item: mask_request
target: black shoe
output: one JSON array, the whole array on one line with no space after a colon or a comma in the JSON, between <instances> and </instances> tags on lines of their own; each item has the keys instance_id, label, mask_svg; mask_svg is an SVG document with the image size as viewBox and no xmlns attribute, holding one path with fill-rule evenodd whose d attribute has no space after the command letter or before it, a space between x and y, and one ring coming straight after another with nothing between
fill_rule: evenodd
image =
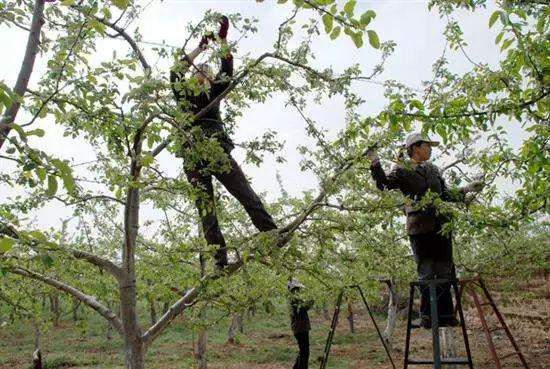
<instances>
[{"instance_id":1,"label":"black shoe","mask_svg":"<svg viewBox=\"0 0 550 369\"><path fill-rule=\"evenodd\" d=\"M440 322L439 326L442 327L456 327L460 325L460 323L456 317L451 317L449 318L443 318Z\"/></svg>"}]
</instances>

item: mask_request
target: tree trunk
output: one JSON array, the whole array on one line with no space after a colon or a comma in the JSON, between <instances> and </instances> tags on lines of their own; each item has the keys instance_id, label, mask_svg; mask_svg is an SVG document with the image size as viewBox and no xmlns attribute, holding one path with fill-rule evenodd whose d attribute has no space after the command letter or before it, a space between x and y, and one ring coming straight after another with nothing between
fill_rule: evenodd
<instances>
[{"instance_id":1,"label":"tree trunk","mask_svg":"<svg viewBox=\"0 0 550 369\"><path fill-rule=\"evenodd\" d=\"M157 321L157 315L155 301L153 298L149 297L148 300L150 311L150 315L151 325L154 325Z\"/></svg>"},{"instance_id":2,"label":"tree trunk","mask_svg":"<svg viewBox=\"0 0 550 369\"><path fill-rule=\"evenodd\" d=\"M205 328L201 328L198 333L197 350L195 356L197 363L197 369L207 369L207 332ZM201 277L205 276L206 268L206 263L202 254L202 252L199 256L201 271ZM201 321L204 314L204 309L200 314ZM200 235L200 229L199 227L199 237Z\"/></svg>"},{"instance_id":3,"label":"tree trunk","mask_svg":"<svg viewBox=\"0 0 550 369\"><path fill-rule=\"evenodd\" d=\"M348 300L348 314L347 319L349 323L350 331L351 333L355 333L354 324L354 317L353 308L351 300Z\"/></svg>"},{"instance_id":4,"label":"tree trunk","mask_svg":"<svg viewBox=\"0 0 550 369\"><path fill-rule=\"evenodd\" d=\"M441 352L443 358L457 358L456 341L455 336L453 328L449 327L440 328L441 344ZM447 367L450 369L459 369L458 365L448 365Z\"/></svg>"},{"instance_id":5,"label":"tree trunk","mask_svg":"<svg viewBox=\"0 0 550 369\"><path fill-rule=\"evenodd\" d=\"M60 317L61 315L59 297L59 293L55 291L50 296L50 307L51 309L53 326L55 327L59 327L60 323Z\"/></svg>"},{"instance_id":6,"label":"tree trunk","mask_svg":"<svg viewBox=\"0 0 550 369\"><path fill-rule=\"evenodd\" d=\"M40 346L40 330L38 326L36 326L35 329L35 338L34 349L32 357L33 363L33 369L42 369L42 358Z\"/></svg>"},{"instance_id":7,"label":"tree trunk","mask_svg":"<svg viewBox=\"0 0 550 369\"><path fill-rule=\"evenodd\" d=\"M80 302L78 299L73 297L73 303L72 316L73 320L75 323L79 320L78 313Z\"/></svg>"},{"instance_id":8,"label":"tree trunk","mask_svg":"<svg viewBox=\"0 0 550 369\"><path fill-rule=\"evenodd\" d=\"M393 279L388 279L390 280L385 281L388 286L389 299L388 304L388 313L386 327L383 333L383 336L388 346L388 347L392 347L392 339L396 324L397 312L398 308L399 300L395 284Z\"/></svg>"},{"instance_id":9,"label":"tree trunk","mask_svg":"<svg viewBox=\"0 0 550 369\"><path fill-rule=\"evenodd\" d=\"M233 344L236 342L235 339L238 333L242 333L243 331L243 318L242 314L233 314L231 323L228 332L228 343L232 343Z\"/></svg>"},{"instance_id":10,"label":"tree trunk","mask_svg":"<svg viewBox=\"0 0 550 369\"><path fill-rule=\"evenodd\" d=\"M123 328L125 359L125 369L144 369L144 353L145 349L141 337L142 332L138 321L138 317L136 309L136 284L135 261L135 248L139 225L139 209L140 205L139 192L137 188L129 187L125 204L124 222L124 226L125 235L122 256L122 275L119 282L120 300L120 311ZM132 164L131 173L134 180L138 180L139 176L139 167L134 158ZM136 144L136 158L140 153L140 143Z\"/></svg>"},{"instance_id":11,"label":"tree trunk","mask_svg":"<svg viewBox=\"0 0 550 369\"><path fill-rule=\"evenodd\" d=\"M328 321L331 320L330 314L328 309L325 304L322 309L324 319Z\"/></svg>"}]
</instances>

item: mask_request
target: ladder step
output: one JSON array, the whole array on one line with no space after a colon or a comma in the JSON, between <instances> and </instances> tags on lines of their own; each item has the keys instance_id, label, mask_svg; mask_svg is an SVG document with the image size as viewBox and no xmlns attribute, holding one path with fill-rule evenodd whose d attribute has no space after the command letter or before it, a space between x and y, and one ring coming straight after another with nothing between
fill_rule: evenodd
<instances>
[{"instance_id":1,"label":"ladder step","mask_svg":"<svg viewBox=\"0 0 550 369\"><path fill-rule=\"evenodd\" d=\"M510 357L514 355L519 355L519 352L516 351L512 352L511 352L500 357L498 358L502 360L503 359Z\"/></svg>"},{"instance_id":2,"label":"ladder step","mask_svg":"<svg viewBox=\"0 0 550 369\"><path fill-rule=\"evenodd\" d=\"M488 332L493 332L503 330L505 329L502 327L496 327L488 330L490 331Z\"/></svg>"},{"instance_id":3,"label":"ladder step","mask_svg":"<svg viewBox=\"0 0 550 369\"><path fill-rule=\"evenodd\" d=\"M469 364L469 363L468 359L464 358L442 358L441 361L442 364L446 364L465 365ZM434 361L429 359L421 359L411 358L409 359L408 360L408 364L413 365L430 365L434 364Z\"/></svg>"},{"instance_id":4,"label":"ladder step","mask_svg":"<svg viewBox=\"0 0 550 369\"><path fill-rule=\"evenodd\" d=\"M488 302L483 302L485 303L480 303L480 306L492 306L492 303Z\"/></svg>"}]
</instances>

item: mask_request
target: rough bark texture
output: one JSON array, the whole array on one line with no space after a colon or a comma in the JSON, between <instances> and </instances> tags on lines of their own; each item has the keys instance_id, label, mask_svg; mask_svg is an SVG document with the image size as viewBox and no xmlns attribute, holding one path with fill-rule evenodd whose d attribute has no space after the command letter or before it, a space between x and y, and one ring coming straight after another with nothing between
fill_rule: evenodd
<instances>
[{"instance_id":1,"label":"rough bark texture","mask_svg":"<svg viewBox=\"0 0 550 369\"><path fill-rule=\"evenodd\" d=\"M443 358L456 358L457 356L456 344L455 333L452 327L445 327L440 329L441 343L441 353ZM453 369L457 369L460 367L457 365L447 365L447 368Z\"/></svg>"},{"instance_id":2,"label":"rough bark texture","mask_svg":"<svg viewBox=\"0 0 550 369\"><path fill-rule=\"evenodd\" d=\"M197 349L195 357L197 362L197 369L207 369L207 329L203 328L199 330L198 334ZM201 277L204 277L206 273L206 264L202 253L199 257L200 261L201 273ZM201 319L206 311L202 311L200 315L201 315ZM201 232L199 228L199 235Z\"/></svg>"},{"instance_id":3,"label":"rough bark texture","mask_svg":"<svg viewBox=\"0 0 550 369\"><path fill-rule=\"evenodd\" d=\"M40 329L37 327L35 327L35 338L34 349L32 357L32 361L33 363L32 365L33 369L42 369L42 357L40 345Z\"/></svg>"},{"instance_id":4,"label":"rough bark texture","mask_svg":"<svg viewBox=\"0 0 550 369\"><path fill-rule=\"evenodd\" d=\"M383 333L384 338L388 347L392 348L392 340L393 334L395 330L399 300L398 295L394 281L391 279L384 282L388 285L388 292L389 296L388 307L387 320L386 327Z\"/></svg>"},{"instance_id":5,"label":"rough bark texture","mask_svg":"<svg viewBox=\"0 0 550 369\"><path fill-rule=\"evenodd\" d=\"M58 293L54 291L50 296L50 307L52 315L52 322L54 327L59 327L60 323L60 319L61 313L60 304L59 293Z\"/></svg>"},{"instance_id":6,"label":"rough bark texture","mask_svg":"<svg viewBox=\"0 0 550 369\"><path fill-rule=\"evenodd\" d=\"M351 301L348 301L348 307L347 305L348 314L347 319L349 324L350 330L351 333L355 333L354 324L354 317L353 306Z\"/></svg>"},{"instance_id":7,"label":"rough bark texture","mask_svg":"<svg viewBox=\"0 0 550 369\"><path fill-rule=\"evenodd\" d=\"M237 334L243 332L243 318L242 314L233 314L230 326L229 325L228 336L228 343L235 343Z\"/></svg>"},{"instance_id":8,"label":"rough bark texture","mask_svg":"<svg viewBox=\"0 0 550 369\"><path fill-rule=\"evenodd\" d=\"M14 92L17 96L22 98L25 93L33 70L36 57L39 50L41 28L44 23L43 17L44 5L44 0L36 0L34 4L32 20L24 57L18 77L14 88ZM0 129L0 150L11 129L10 124L13 123L21 105L21 100L14 100L12 104L4 113L0 121L2 125Z\"/></svg>"}]
</instances>

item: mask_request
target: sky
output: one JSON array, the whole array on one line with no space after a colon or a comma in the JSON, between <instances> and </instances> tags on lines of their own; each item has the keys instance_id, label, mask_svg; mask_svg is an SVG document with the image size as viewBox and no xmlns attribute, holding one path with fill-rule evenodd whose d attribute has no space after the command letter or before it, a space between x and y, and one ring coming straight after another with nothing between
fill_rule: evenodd
<instances>
[{"instance_id":1,"label":"sky","mask_svg":"<svg viewBox=\"0 0 550 369\"><path fill-rule=\"evenodd\" d=\"M427 11L428 0L387 0L369 1L359 0L355 11L359 14L371 8L377 15L369 27L375 30L382 41L393 40L397 45L394 53L386 63L384 72L376 78L379 82L392 78L414 88L422 88L422 81L432 80L432 63L441 56L445 43L442 33L447 22L434 11ZM169 45L180 46L187 36L184 26L189 22L198 23L207 9L213 9L223 13L240 13L244 16L259 18L258 33L253 37L242 40L239 47L241 52L256 55L269 51L276 37L278 25L291 14L292 5L278 5L275 0L265 0L262 4L252 0L174 0L154 1L145 0L141 4L148 4L139 21L135 21L129 28L130 32L137 26L147 42L165 42ZM278 172L287 191L295 195L317 186L316 179L309 173L300 172L299 165L301 158L295 147L308 141L304 124L297 112L285 107L280 97L275 97L262 104L257 104L246 110L240 119L234 137L237 142L259 136L269 129L275 130L286 144L283 153L287 162L279 164L269 155L260 167L243 164L243 169L250 178L256 191L264 193L268 200L278 197L279 189L275 177ZM338 71L358 62L366 76L379 61L379 52L367 44L359 50L348 37L342 37L332 42L325 34L313 40L313 48L317 58L313 66L320 68L331 67ZM494 42L498 27L488 30L488 20L495 7L489 0L487 9L474 12L460 11L455 14L464 32L468 53L473 60L496 66L501 55ZM54 155L80 163L94 158L85 141L62 138L62 130L48 118L39 122L37 126L46 130L46 137L31 141ZM14 85L23 55L27 36L24 31L0 25L0 54L10 56L3 60L0 79L10 86ZM333 137L345 127L345 115L341 98L308 105L306 113L329 132L329 137ZM383 86L358 81L353 87L366 101L360 112L366 115L374 114L384 106ZM35 218L40 227L57 226L60 219L70 215L70 210L57 204L37 212ZM115 48L121 55L128 47L122 40L108 40L97 46L99 51L95 58L109 58ZM450 71L461 73L471 69L471 65L461 53L446 51ZM159 158L161 166L171 175L176 175L181 169L181 160L164 152ZM148 44L141 44L146 56L154 66L168 73L169 65L156 62ZM39 56L30 86L37 82L47 60ZM524 135L521 130L510 125L511 144L519 145ZM17 193L14 189L0 188L0 201ZM9 171L12 164L0 159L0 172ZM233 153L238 162L243 162L243 152L237 148ZM304 9L299 16L305 20L315 14ZM234 29L230 29L229 38L237 36ZM25 115L21 114L18 119L25 123Z\"/></svg>"}]
</instances>

